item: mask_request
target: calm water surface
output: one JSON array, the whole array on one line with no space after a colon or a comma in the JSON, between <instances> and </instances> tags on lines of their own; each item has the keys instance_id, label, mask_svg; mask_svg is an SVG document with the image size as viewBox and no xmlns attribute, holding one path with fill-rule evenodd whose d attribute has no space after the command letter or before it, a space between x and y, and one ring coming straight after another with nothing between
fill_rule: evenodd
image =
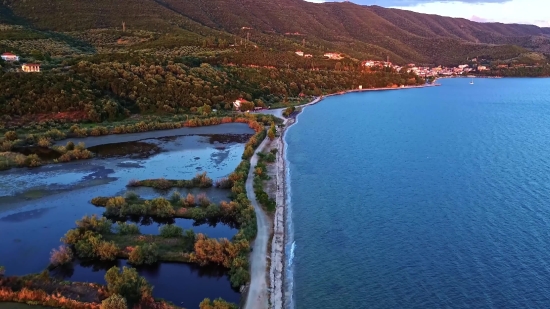
<instances>
[{"instance_id":1,"label":"calm water surface","mask_svg":"<svg viewBox=\"0 0 550 309\"><path fill-rule=\"evenodd\" d=\"M333 97L307 109L287 134L295 247L293 264L294 274L294 308L550 308L550 79L475 79L475 85L469 85L469 79L441 80L442 87L396 91L375 92Z\"/></svg>"},{"instance_id":2,"label":"calm water surface","mask_svg":"<svg viewBox=\"0 0 550 309\"><path fill-rule=\"evenodd\" d=\"M105 147L101 147L101 153L94 159L40 167L33 169L16 169L0 172L0 265L6 266L6 275L19 275L40 272L48 265L50 251L60 245L60 239L67 231L75 226L75 221L87 214L102 214L104 210L89 203L94 196L110 196L124 194L129 180L165 177L169 179L190 179L198 172L207 172L212 179L224 177L231 173L241 161L245 141L254 133L246 124L226 124L218 126L149 132L143 135L89 137L82 140L88 145L98 146L107 143L116 151L114 157ZM232 302L238 302L239 294L232 289L224 271L200 270L192 265L180 264L163 264L153 269L140 269L141 273L156 287L154 295L191 308L198 307L199 302L205 297L214 298L223 297ZM174 223L186 229L192 228L198 233L204 233L211 237L230 238L236 234L236 229L223 224L193 226L193 220L177 219ZM72 280L103 283L104 269L87 268L76 265L74 272L65 275ZM132 152L143 148L141 144L115 144L117 136L125 142L138 141L155 145L156 151L140 156L120 156L128 149ZM202 191L214 202L227 200L228 190L207 189ZM146 198L164 196L169 197L172 192L161 192L148 188L140 188L135 191ZM143 233L158 234L159 223L148 222L140 227ZM180 189L182 195L200 193L197 189L188 190ZM170 135L188 134L184 136L161 138ZM195 133L201 135L187 135Z\"/></svg>"}]
</instances>

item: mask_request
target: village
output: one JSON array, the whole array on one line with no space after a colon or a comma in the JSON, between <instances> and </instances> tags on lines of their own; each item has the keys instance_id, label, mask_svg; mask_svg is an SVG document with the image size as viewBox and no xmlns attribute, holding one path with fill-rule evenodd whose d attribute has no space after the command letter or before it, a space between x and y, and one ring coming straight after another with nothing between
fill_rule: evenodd
<instances>
[{"instance_id":1,"label":"village","mask_svg":"<svg viewBox=\"0 0 550 309\"><path fill-rule=\"evenodd\" d=\"M490 66L485 58L478 60L478 58L466 59L467 63L459 65L455 67L448 67L440 65L436 67L418 66L413 63L408 64L403 66L394 64L390 61L388 56L387 61L369 60L365 60L361 62L361 65L368 68L377 68L390 67L397 71L404 69L408 72L413 72L419 76L424 78L433 77L447 77L464 75L481 73L490 71L493 69L528 68L538 67L537 65L519 64L521 63L511 64L503 64L501 63ZM328 52L323 55L323 58L329 60L342 60L346 58L344 54L336 52ZM311 58L314 56L303 52L299 50L294 53L300 57Z\"/></svg>"}]
</instances>

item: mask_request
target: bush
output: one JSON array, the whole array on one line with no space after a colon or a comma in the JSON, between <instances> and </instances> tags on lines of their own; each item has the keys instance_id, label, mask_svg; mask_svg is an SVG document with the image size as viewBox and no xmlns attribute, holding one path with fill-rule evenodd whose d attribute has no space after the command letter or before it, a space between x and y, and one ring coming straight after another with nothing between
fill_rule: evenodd
<instances>
[{"instance_id":1,"label":"bush","mask_svg":"<svg viewBox=\"0 0 550 309\"><path fill-rule=\"evenodd\" d=\"M55 249L52 250L51 253L50 261L51 265L55 267L64 265L68 264L72 261L73 257L73 253L71 249L69 247L61 245L57 250Z\"/></svg>"},{"instance_id":2,"label":"bush","mask_svg":"<svg viewBox=\"0 0 550 309\"><path fill-rule=\"evenodd\" d=\"M119 251L119 250L115 243L113 242L101 241L95 250L95 252L98 258L103 261L111 261L115 260Z\"/></svg>"},{"instance_id":3,"label":"bush","mask_svg":"<svg viewBox=\"0 0 550 309\"><path fill-rule=\"evenodd\" d=\"M132 264L137 265L144 265L142 264L150 265L156 263L158 260L158 255L159 257L157 245L153 243L147 244L149 243L134 247L129 255L128 261Z\"/></svg>"},{"instance_id":4,"label":"bush","mask_svg":"<svg viewBox=\"0 0 550 309\"><path fill-rule=\"evenodd\" d=\"M152 288L143 277L140 276L134 268L123 267L122 273L118 267L113 267L108 270L105 276L105 279L109 293L119 295L126 299L130 306L140 301L141 299L150 298L152 294Z\"/></svg>"},{"instance_id":5,"label":"bush","mask_svg":"<svg viewBox=\"0 0 550 309\"><path fill-rule=\"evenodd\" d=\"M111 233L111 230L113 222L109 220L104 217L98 218L98 216L96 215L89 216L85 215L81 220L76 221L77 227L86 231L91 231L96 232L100 234L107 234Z\"/></svg>"},{"instance_id":6,"label":"bush","mask_svg":"<svg viewBox=\"0 0 550 309\"><path fill-rule=\"evenodd\" d=\"M183 229L173 224L168 224L170 225L164 225L159 228L160 234L162 237L167 238L182 237L183 235Z\"/></svg>"},{"instance_id":7,"label":"bush","mask_svg":"<svg viewBox=\"0 0 550 309\"><path fill-rule=\"evenodd\" d=\"M114 294L109 297L108 298L103 300L101 304L101 309L127 309L128 307L127 303L125 298L118 294Z\"/></svg>"},{"instance_id":8,"label":"bush","mask_svg":"<svg viewBox=\"0 0 550 309\"><path fill-rule=\"evenodd\" d=\"M124 222L117 222L117 226L115 228L116 233L120 234L121 235L139 235L140 233L139 227L136 224L132 223L129 224Z\"/></svg>"},{"instance_id":9,"label":"bush","mask_svg":"<svg viewBox=\"0 0 550 309\"><path fill-rule=\"evenodd\" d=\"M239 307L238 306L232 303L230 303L220 298L213 300L213 301L208 298L205 298L199 305L199 309L236 309Z\"/></svg>"},{"instance_id":10,"label":"bush","mask_svg":"<svg viewBox=\"0 0 550 309\"><path fill-rule=\"evenodd\" d=\"M175 213L175 211L173 207L169 201L164 198L159 197L149 201L149 200L145 202L146 207L150 207L150 209L153 215L158 217L165 218L172 217Z\"/></svg>"},{"instance_id":11,"label":"bush","mask_svg":"<svg viewBox=\"0 0 550 309\"><path fill-rule=\"evenodd\" d=\"M67 141L66 147L65 145L66 150L71 151L75 149L75 145L74 142L70 141L68 143Z\"/></svg>"},{"instance_id":12,"label":"bush","mask_svg":"<svg viewBox=\"0 0 550 309\"><path fill-rule=\"evenodd\" d=\"M51 140L49 138L45 137L40 137L42 138L39 138L38 142L38 146L47 148L48 147L51 145Z\"/></svg>"},{"instance_id":13,"label":"bush","mask_svg":"<svg viewBox=\"0 0 550 309\"><path fill-rule=\"evenodd\" d=\"M14 141L18 139L18 134L14 131L7 131L4 135L5 140L10 141Z\"/></svg>"}]
</instances>

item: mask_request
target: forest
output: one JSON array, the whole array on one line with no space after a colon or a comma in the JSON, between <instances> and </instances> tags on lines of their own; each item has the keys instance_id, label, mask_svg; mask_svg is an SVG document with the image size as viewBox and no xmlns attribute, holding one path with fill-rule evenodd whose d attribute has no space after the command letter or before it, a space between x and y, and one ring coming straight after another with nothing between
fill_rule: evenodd
<instances>
[{"instance_id":1,"label":"forest","mask_svg":"<svg viewBox=\"0 0 550 309\"><path fill-rule=\"evenodd\" d=\"M76 113L81 121L98 122L115 120L125 118L132 114L172 114L176 113L202 114L204 109L231 110L233 101L241 97L260 106L269 106L290 97L321 95L356 88L361 84L363 88L399 85L414 85L425 83L422 79L410 73L399 73L390 69L364 70L352 61L331 63L332 69L317 69L270 67L253 67L245 65L223 65L212 59L213 64L195 62L183 57L170 60L161 58L156 60L144 55L129 55L124 57L116 59L87 57L61 69L55 69L38 74L23 74L15 72L0 72L0 86L4 94L0 98L0 113L6 123L24 116L68 112ZM265 58L260 54L257 58L259 63Z\"/></svg>"}]
</instances>

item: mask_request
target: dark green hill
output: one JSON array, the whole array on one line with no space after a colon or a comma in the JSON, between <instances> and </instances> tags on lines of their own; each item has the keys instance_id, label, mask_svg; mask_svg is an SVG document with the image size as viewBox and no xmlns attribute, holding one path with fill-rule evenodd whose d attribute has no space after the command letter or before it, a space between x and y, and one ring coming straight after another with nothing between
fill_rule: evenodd
<instances>
[{"instance_id":1,"label":"dark green hill","mask_svg":"<svg viewBox=\"0 0 550 309\"><path fill-rule=\"evenodd\" d=\"M347 2L341 3L312 3L301 0L99 0L92 1L76 0L5 0L3 5L13 11L13 16L26 21L37 28L59 31L79 31L102 28L121 28L123 20L129 29L140 29L179 37L179 44L198 44L207 37L222 38L230 42L250 36L250 40L258 45L282 51L291 51L300 48L312 53L331 51L343 52L358 59L369 58L385 59L388 55L395 63L412 62L427 64L453 64L463 61L468 57L484 56L505 59L514 58L527 51L550 52L550 29L527 25L473 22L468 20L416 13L408 11L371 6L362 6ZM305 47L300 46L305 38Z\"/></svg>"}]
</instances>

